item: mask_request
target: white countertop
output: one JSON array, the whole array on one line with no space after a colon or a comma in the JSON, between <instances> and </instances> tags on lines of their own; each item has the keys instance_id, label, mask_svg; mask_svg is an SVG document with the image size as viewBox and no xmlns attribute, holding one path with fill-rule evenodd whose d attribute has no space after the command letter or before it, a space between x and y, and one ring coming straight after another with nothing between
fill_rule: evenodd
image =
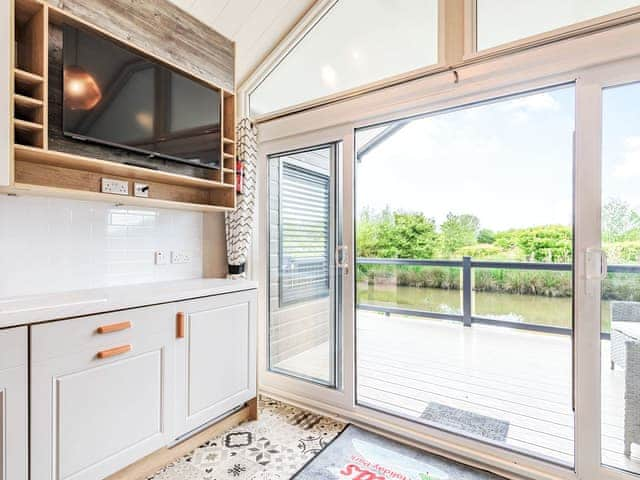
<instances>
[{"instance_id":1,"label":"white countertop","mask_svg":"<svg viewBox=\"0 0 640 480\"><path fill-rule=\"evenodd\" d=\"M101 313L111 311L177 301L253 289L257 288L257 282L245 280L211 279L193 279L164 282L138 284L37 295L16 297L0 298L0 328Z\"/></svg>"}]
</instances>

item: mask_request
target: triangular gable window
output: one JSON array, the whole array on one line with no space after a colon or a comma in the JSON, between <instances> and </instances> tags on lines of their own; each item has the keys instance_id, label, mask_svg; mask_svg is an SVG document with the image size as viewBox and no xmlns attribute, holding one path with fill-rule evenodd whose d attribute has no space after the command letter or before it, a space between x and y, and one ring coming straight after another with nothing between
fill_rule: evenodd
<instances>
[{"instance_id":1,"label":"triangular gable window","mask_svg":"<svg viewBox=\"0 0 640 480\"><path fill-rule=\"evenodd\" d=\"M251 115L258 116L280 110L436 64L438 60L438 0L339 0L308 32L250 94Z\"/></svg>"}]
</instances>

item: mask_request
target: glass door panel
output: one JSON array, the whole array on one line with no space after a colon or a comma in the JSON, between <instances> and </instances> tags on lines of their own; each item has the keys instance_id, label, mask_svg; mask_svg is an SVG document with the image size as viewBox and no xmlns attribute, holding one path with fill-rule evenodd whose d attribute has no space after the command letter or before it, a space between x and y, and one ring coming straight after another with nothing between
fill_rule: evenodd
<instances>
[{"instance_id":1,"label":"glass door panel","mask_svg":"<svg viewBox=\"0 0 640 480\"><path fill-rule=\"evenodd\" d=\"M572 400L573 270L573 170L574 86L567 86L505 98L422 117L411 118L356 131L356 264L357 404L566 465L574 465L574 421Z\"/></svg>"},{"instance_id":2,"label":"glass door panel","mask_svg":"<svg viewBox=\"0 0 640 480\"><path fill-rule=\"evenodd\" d=\"M603 94L602 200L602 249L606 253L608 268L601 289L601 324L602 330L601 353L602 361L601 374L602 408L601 443L603 464L638 474L640 473L640 82L604 89Z\"/></svg>"},{"instance_id":3,"label":"glass door panel","mask_svg":"<svg viewBox=\"0 0 640 480\"><path fill-rule=\"evenodd\" d=\"M273 371L290 375L331 386L336 386L337 345L336 336L339 310L336 302L340 279L336 277L335 252L340 230L336 229L337 201L336 177L338 145L333 144L271 156L269 161L269 368Z\"/></svg>"}]
</instances>

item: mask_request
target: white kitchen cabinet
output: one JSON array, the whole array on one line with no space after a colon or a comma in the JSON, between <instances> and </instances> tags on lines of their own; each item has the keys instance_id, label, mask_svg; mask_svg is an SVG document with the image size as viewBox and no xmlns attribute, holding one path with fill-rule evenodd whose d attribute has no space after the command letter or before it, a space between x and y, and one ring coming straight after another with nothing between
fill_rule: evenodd
<instances>
[{"instance_id":1,"label":"white kitchen cabinet","mask_svg":"<svg viewBox=\"0 0 640 480\"><path fill-rule=\"evenodd\" d=\"M257 299L256 290L245 291L183 302L177 305L179 323L181 313L184 320L183 337L176 340L176 439L233 409L256 396L256 339Z\"/></svg>"},{"instance_id":2,"label":"white kitchen cabinet","mask_svg":"<svg viewBox=\"0 0 640 480\"><path fill-rule=\"evenodd\" d=\"M0 331L0 480L27 480L28 473L28 412L28 372L27 364L28 358L27 327L19 327Z\"/></svg>"},{"instance_id":3,"label":"white kitchen cabinet","mask_svg":"<svg viewBox=\"0 0 640 480\"><path fill-rule=\"evenodd\" d=\"M101 479L167 444L172 440L174 408L173 404L174 384L175 304L168 304L36 325L31 328L31 480Z\"/></svg>"}]
</instances>

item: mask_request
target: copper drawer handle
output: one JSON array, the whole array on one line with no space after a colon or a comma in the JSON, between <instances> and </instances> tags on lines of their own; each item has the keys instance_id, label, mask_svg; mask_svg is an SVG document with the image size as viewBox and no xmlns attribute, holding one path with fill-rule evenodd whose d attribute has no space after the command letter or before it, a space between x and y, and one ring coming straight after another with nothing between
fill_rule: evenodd
<instances>
[{"instance_id":1,"label":"copper drawer handle","mask_svg":"<svg viewBox=\"0 0 640 480\"><path fill-rule=\"evenodd\" d=\"M96 356L100 359L108 358L114 356L126 353L132 350L131 345L121 345L123 346L116 347L98 352Z\"/></svg>"},{"instance_id":2,"label":"copper drawer handle","mask_svg":"<svg viewBox=\"0 0 640 480\"><path fill-rule=\"evenodd\" d=\"M179 338L184 338L185 334L185 316L184 312L178 312L176 316L176 337Z\"/></svg>"},{"instance_id":3,"label":"copper drawer handle","mask_svg":"<svg viewBox=\"0 0 640 480\"><path fill-rule=\"evenodd\" d=\"M116 323L108 325L101 326L97 328L97 333L102 334L111 333L124 330L131 328L131 323L129 320L124 322Z\"/></svg>"}]
</instances>

